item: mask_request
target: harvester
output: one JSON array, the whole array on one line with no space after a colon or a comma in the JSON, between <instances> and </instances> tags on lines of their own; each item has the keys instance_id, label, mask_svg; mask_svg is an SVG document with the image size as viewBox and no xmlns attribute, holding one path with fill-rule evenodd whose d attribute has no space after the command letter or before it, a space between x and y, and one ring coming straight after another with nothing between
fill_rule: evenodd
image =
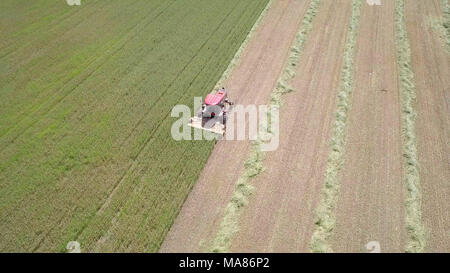
<instances>
[{"instance_id":1,"label":"harvester","mask_svg":"<svg viewBox=\"0 0 450 273\"><path fill-rule=\"evenodd\" d=\"M204 130L218 134L223 136L225 132L226 128L227 115L231 110L234 102L230 102L228 98L227 91L223 88L222 88L214 94L209 94L207 95L201 108L194 117L191 118L188 125L192 127Z\"/></svg>"}]
</instances>

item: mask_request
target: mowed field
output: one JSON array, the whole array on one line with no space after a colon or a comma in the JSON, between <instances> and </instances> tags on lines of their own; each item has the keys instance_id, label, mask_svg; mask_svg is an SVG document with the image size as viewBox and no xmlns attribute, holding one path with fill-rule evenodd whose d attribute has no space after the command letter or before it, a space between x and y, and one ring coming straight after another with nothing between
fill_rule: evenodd
<instances>
[{"instance_id":1,"label":"mowed field","mask_svg":"<svg viewBox=\"0 0 450 273\"><path fill-rule=\"evenodd\" d=\"M203 171L161 247L160 252L195 251L244 252L450 252L450 134L450 52L447 47L450 36L450 2L445 0L380 0L381 5L371 5L365 0L281 0L275 1L264 20L271 28L262 23L253 41L261 44L265 33L278 33L287 28L296 28L288 43L278 43L278 50L284 52L283 68L274 71L270 77L255 68L255 75L242 84L238 65L226 86L243 86L240 91L256 95L256 100L243 100L244 104L265 102L270 105L279 91L280 82L289 84L292 90L283 94L280 110L280 145L275 152L256 151L250 142L219 142L215 147ZM250 66L257 50L249 51L241 58L241 67ZM303 18L287 19L289 15L280 15L287 2L291 12ZM224 170L221 177L213 180L212 175ZM260 88L262 79L272 86ZM282 26L278 24L281 17L285 20ZM262 61L269 57L261 53ZM264 43L270 46L270 39Z\"/></svg>"},{"instance_id":2,"label":"mowed field","mask_svg":"<svg viewBox=\"0 0 450 273\"><path fill-rule=\"evenodd\" d=\"M450 0L139 0L81 0L81 6L69 6L62 0L3 0L0 4L0 252L66 252L67 242L78 241L83 252L450 252ZM276 151L264 152L259 141L174 141L171 136L171 110L178 103L193 107L193 98L211 92L218 82L229 90L231 100L243 105L266 105L280 109L279 145Z\"/></svg>"},{"instance_id":3,"label":"mowed field","mask_svg":"<svg viewBox=\"0 0 450 273\"><path fill-rule=\"evenodd\" d=\"M177 104L193 105L193 96L203 96L212 90L268 2L267 0L192 0L188 1L132 0L109 1L81 0L81 6L69 6L63 1L39 0L5 0L0 2L0 251L38 252L57 251L65 252L68 241L79 241L82 252L143 251L152 252L157 251L192 186L197 180L215 142L176 142L171 138L170 129L174 119L170 117L171 108Z\"/></svg>"}]
</instances>

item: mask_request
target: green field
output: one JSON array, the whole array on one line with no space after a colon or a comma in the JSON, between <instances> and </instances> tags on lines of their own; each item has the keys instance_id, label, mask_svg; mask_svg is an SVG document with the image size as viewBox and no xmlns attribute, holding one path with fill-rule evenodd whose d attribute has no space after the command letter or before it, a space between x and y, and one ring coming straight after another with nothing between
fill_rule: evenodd
<instances>
[{"instance_id":1,"label":"green field","mask_svg":"<svg viewBox=\"0 0 450 273\"><path fill-rule=\"evenodd\" d=\"M68 6L64 0L1 0L0 8L0 251L65 251L68 241L80 241L82 251L157 251L163 239L204 165L213 146L213 142L177 142L171 139L170 129L174 119L170 117L171 108L177 104L193 105L193 96L201 96L211 91L269 0L109 0L81 0L81 6Z\"/></svg>"}]
</instances>

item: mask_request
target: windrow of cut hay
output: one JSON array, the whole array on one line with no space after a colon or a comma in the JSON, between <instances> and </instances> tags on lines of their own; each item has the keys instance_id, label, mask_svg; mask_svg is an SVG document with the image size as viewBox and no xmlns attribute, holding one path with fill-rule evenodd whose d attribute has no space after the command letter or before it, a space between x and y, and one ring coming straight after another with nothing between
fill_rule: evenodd
<instances>
[{"instance_id":1,"label":"windrow of cut hay","mask_svg":"<svg viewBox=\"0 0 450 273\"><path fill-rule=\"evenodd\" d=\"M447 47L448 52L450 53L450 5L449 0L442 0L443 17L443 21L442 25L444 29L445 39L445 40Z\"/></svg>"},{"instance_id":2,"label":"windrow of cut hay","mask_svg":"<svg viewBox=\"0 0 450 273\"><path fill-rule=\"evenodd\" d=\"M395 19L397 54L400 76L401 111L403 151L403 155L406 173L405 179L407 189L407 193L405 205L406 213L406 223L408 236L406 248L406 252L423 252L425 247L425 232L422 221L422 200L420 184L418 156L417 153L417 144L415 132L415 126L416 112L414 108L416 93L414 79L414 74L411 63L411 51L406 29L406 24L404 12L405 10L405 0L396 0Z\"/></svg>"},{"instance_id":3,"label":"windrow of cut hay","mask_svg":"<svg viewBox=\"0 0 450 273\"><path fill-rule=\"evenodd\" d=\"M249 157L245 162L243 174L239 178L236 184L235 190L225 210L224 216L210 250L214 252L228 252L230 248L232 240L239 230L239 219L245 206L248 202L249 196L253 193L254 187L251 183L252 179L264 171L263 161L265 157L265 152L261 150L261 144L264 138L260 135L257 140L253 142ZM287 93L294 91L289 82L295 77L295 67L300 61L303 50L309 34L312 31L313 21L319 11L320 0L312 0L303 19L299 30L291 47L289 59L279 79L275 88L272 92L270 98L269 109L276 108L280 108L282 104L282 96ZM269 113L269 123L268 128L271 128L270 123L271 118Z\"/></svg>"},{"instance_id":4,"label":"windrow of cut hay","mask_svg":"<svg viewBox=\"0 0 450 273\"><path fill-rule=\"evenodd\" d=\"M360 18L360 11L362 3L360 0L354 0L352 4L352 12L349 30L349 35L346 42L344 56L344 63L341 74L340 89L337 98L337 107L332 131L331 148L327 161L327 165L325 173L324 184L321 195L321 199L316 212L315 230L312 236L309 249L313 252L332 252L332 248L329 241L335 226L335 208L337 204L340 186L339 173L343 165L346 140L347 115L351 106L354 86L353 80L354 66L354 56L356 40L358 34Z\"/></svg>"},{"instance_id":5,"label":"windrow of cut hay","mask_svg":"<svg viewBox=\"0 0 450 273\"><path fill-rule=\"evenodd\" d=\"M450 54L450 7L449 0L442 0L441 5L442 12L442 16L434 17L436 16L430 16L427 18L427 22L438 35L439 35L444 47L445 47L446 51Z\"/></svg>"}]
</instances>

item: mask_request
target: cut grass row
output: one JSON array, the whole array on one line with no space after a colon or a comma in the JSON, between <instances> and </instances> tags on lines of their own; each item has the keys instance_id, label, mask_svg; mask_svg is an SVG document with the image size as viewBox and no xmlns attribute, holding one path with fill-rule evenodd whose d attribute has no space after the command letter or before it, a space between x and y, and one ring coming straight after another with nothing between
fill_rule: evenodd
<instances>
[{"instance_id":1,"label":"cut grass row","mask_svg":"<svg viewBox=\"0 0 450 273\"><path fill-rule=\"evenodd\" d=\"M89 4L70 18L86 17L83 23L73 26L69 18L61 27L60 35L50 36L45 44L34 43L30 48L42 46L39 57L33 60L34 55L10 53L16 59L0 60L13 68L2 75L0 96L5 99L14 89L25 101L26 108L11 97L7 109L1 117L12 120L2 130L0 158L0 217L0 251L64 251L68 241L79 240L83 251L156 251L206 161L214 142L175 142L170 135L171 119L169 115L171 108L178 103L193 106L192 97L208 93L214 86L264 7L267 1L199 1L156 1L110 1L91 18ZM18 86L14 77L24 83L35 82L33 90L26 90L26 85ZM59 73L59 77L45 78L54 74L52 69ZM21 109L32 109L22 114ZM26 123L18 122L25 116Z\"/></svg>"},{"instance_id":2,"label":"cut grass row","mask_svg":"<svg viewBox=\"0 0 450 273\"><path fill-rule=\"evenodd\" d=\"M416 97L416 93L414 79L414 74L411 63L411 50L406 29L405 10L405 0L396 0L395 19L397 54L400 77L401 111L403 156L406 173L405 178L407 193L405 204L406 220L406 226L408 235L406 249L407 252L423 252L426 244L425 232L422 220L422 198L420 184L418 155L417 152L417 143L415 131L415 121L417 114L414 107Z\"/></svg>"},{"instance_id":3,"label":"cut grass row","mask_svg":"<svg viewBox=\"0 0 450 273\"><path fill-rule=\"evenodd\" d=\"M445 36L445 40L447 47L448 52L450 53L450 4L449 0L442 0L443 20L442 27L443 25Z\"/></svg>"},{"instance_id":4,"label":"cut grass row","mask_svg":"<svg viewBox=\"0 0 450 273\"><path fill-rule=\"evenodd\" d=\"M443 45L447 52L448 53L450 54L450 5L448 0L442 0L441 2L442 16L438 16L438 17L431 16L427 18L427 22L440 37L442 41Z\"/></svg>"},{"instance_id":5,"label":"cut grass row","mask_svg":"<svg viewBox=\"0 0 450 273\"><path fill-rule=\"evenodd\" d=\"M239 220L243 210L248 201L249 196L253 193L254 187L250 181L264 171L263 161L266 153L261 150L262 136L259 136L258 140L252 142L249 158L245 161L243 174L237 179L236 186L230 201L225 208L225 212L217 233L211 244L210 250L213 252L228 252L231 246L232 240L239 230ZM303 19L299 30L292 45L288 61L277 83L276 88L272 91L269 105L269 109L274 108L280 108L282 104L282 96L287 93L294 91L290 86L290 82L294 78L296 65L300 62L302 53L309 34L311 32L314 19L319 10L320 0L312 0ZM268 128L272 128L269 123Z\"/></svg>"},{"instance_id":6,"label":"cut grass row","mask_svg":"<svg viewBox=\"0 0 450 273\"><path fill-rule=\"evenodd\" d=\"M354 54L357 37L359 29L360 13L362 2L361 0L354 0L352 4L352 11L349 28L349 34L345 45L344 62L341 74L340 87L337 98L337 107L332 130L332 136L330 145L331 150L327 160L324 181L324 186L321 193L321 198L316 211L315 229L312 236L309 249L313 252L333 252L330 242L330 238L335 227L335 210L337 203L340 188L339 173L343 165L346 140L347 115L351 106L354 86L353 80L354 66Z\"/></svg>"}]
</instances>

